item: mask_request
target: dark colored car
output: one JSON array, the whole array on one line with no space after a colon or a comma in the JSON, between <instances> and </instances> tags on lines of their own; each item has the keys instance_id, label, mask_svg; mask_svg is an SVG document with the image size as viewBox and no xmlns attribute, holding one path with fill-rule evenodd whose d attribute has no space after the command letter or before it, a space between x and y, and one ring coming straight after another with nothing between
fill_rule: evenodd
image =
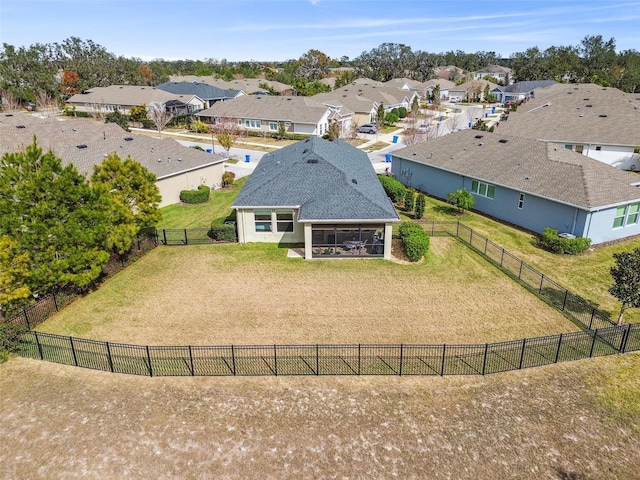
<instances>
[{"instance_id":1,"label":"dark colored car","mask_svg":"<svg viewBox=\"0 0 640 480\"><path fill-rule=\"evenodd\" d=\"M364 124L358 128L358 132L361 133L365 133L372 134L377 133L377 128L375 125L369 124Z\"/></svg>"}]
</instances>

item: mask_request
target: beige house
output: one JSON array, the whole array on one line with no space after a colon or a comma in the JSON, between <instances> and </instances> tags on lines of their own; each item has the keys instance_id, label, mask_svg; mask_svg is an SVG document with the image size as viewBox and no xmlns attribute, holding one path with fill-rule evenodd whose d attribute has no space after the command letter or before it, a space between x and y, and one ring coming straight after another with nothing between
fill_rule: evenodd
<instances>
[{"instance_id":1,"label":"beige house","mask_svg":"<svg viewBox=\"0 0 640 480\"><path fill-rule=\"evenodd\" d=\"M346 135L350 129L353 112L341 105L332 105L320 102L310 97L288 97L262 95L258 96L253 95L239 97L229 101L216 103L210 108L197 113L196 116L207 123L219 124L231 120L236 122L239 129L249 131L260 132L265 134L277 133L282 125L287 133L321 136L328 132L330 122L334 121L338 123L341 132Z\"/></svg>"},{"instance_id":2,"label":"beige house","mask_svg":"<svg viewBox=\"0 0 640 480\"><path fill-rule=\"evenodd\" d=\"M172 105L173 114L191 114L204 108L206 103L194 94L175 94L154 87L125 85L112 85L107 87L96 87L70 97L66 102L70 107L74 107L76 111L94 114L104 114L113 113L116 109L122 113L129 114L132 107L151 104L155 102Z\"/></svg>"},{"instance_id":3,"label":"beige house","mask_svg":"<svg viewBox=\"0 0 640 480\"><path fill-rule=\"evenodd\" d=\"M392 226L400 219L379 180L366 153L340 140L330 141L315 137L309 138L263 156L254 172L236 198L232 206L236 211L239 243L262 242L289 244L304 244L305 259L324 258L391 257Z\"/></svg>"},{"instance_id":4,"label":"beige house","mask_svg":"<svg viewBox=\"0 0 640 480\"><path fill-rule=\"evenodd\" d=\"M263 93L270 93L272 90L277 95L286 96L294 94L293 87L289 85L280 82L257 78L236 79L228 81L210 76L204 76L186 75L184 76L171 76L170 79L173 82L201 82L221 89L230 90L241 90L248 94Z\"/></svg>"},{"instance_id":5,"label":"beige house","mask_svg":"<svg viewBox=\"0 0 640 480\"><path fill-rule=\"evenodd\" d=\"M221 185L225 158L184 146L172 139L159 139L143 135L133 135L112 123L97 123L83 119L68 118L63 120L54 118L41 118L25 113L0 116L0 139L0 155L9 152L21 151L32 142L35 135L38 145L46 151L50 150L66 164L72 163L82 175L89 176L93 173L93 167L100 164L109 154L115 153L122 159L129 157L143 165L152 173L156 175L158 188L162 197L160 207L178 203L180 191L195 189L200 185L206 185L213 188Z\"/></svg>"}]
</instances>

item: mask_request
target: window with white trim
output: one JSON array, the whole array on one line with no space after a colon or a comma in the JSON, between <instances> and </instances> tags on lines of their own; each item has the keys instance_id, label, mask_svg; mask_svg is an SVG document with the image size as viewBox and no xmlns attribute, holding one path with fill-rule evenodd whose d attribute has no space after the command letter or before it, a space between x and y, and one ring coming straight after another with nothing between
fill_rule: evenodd
<instances>
[{"instance_id":1,"label":"window with white trim","mask_svg":"<svg viewBox=\"0 0 640 480\"><path fill-rule=\"evenodd\" d=\"M270 210L255 210L254 212L255 232L272 232L272 219Z\"/></svg>"},{"instance_id":2,"label":"window with white trim","mask_svg":"<svg viewBox=\"0 0 640 480\"><path fill-rule=\"evenodd\" d=\"M279 127L277 122L269 122L269 130L272 131L278 131L278 129Z\"/></svg>"},{"instance_id":3,"label":"window with white trim","mask_svg":"<svg viewBox=\"0 0 640 480\"><path fill-rule=\"evenodd\" d=\"M277 232L286 233L291 233L294 231L293 212L291 211L276 211Z\"/></svg>"},{"instance_id":4,"label":"window with white trim","mask_svg":"<svg viewBox=\"0 0 640 480\"><path fill-rule=\"evenodd\" d=\"M493 199L495 195L495 186L490 184L476 180L472 180L471 192L481 196Z\"/></svg>"},{"instance_id":5,"label":"window with white trim","mask_svg":"<svg viewBox=\"0 0 640 480\"><path fill-rule=\"evenodd\" d=\"M524 193L520 193L519 198L518 205L518 209L522 209L524 204L525 196L525 194Z\"/></svg>"},{"instance_id":6,"label":"window with white trim","mask_svg":"<svg viewBox=\"0 0 640 480\"><path fill-rule=\"evenodd\" d=\"M619 206L616 209L613 225L613 228L620 228L626 226L634 225L638 224L639 220L640 210L640 203L635 203L631 204Z\"/></svg>"},{"instance_id":7,"label":"window with white trim","mask_svg":"<svg viewBox=\"0 0 640 480\"><path fill-rule=\"evenodd\" d=\"M246 119L244 123L246 128L258 129L261 128L261 121L259 120L250 120Z\"/></svg>"}]
</instances>

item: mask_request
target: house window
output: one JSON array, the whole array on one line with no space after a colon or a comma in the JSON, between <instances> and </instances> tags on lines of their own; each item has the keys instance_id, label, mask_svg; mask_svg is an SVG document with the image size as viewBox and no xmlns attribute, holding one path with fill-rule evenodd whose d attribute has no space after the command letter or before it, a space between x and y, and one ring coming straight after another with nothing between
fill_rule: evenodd
<instances>
[{"instance_id":1,"label":"house window","mask_svg":"<svg viewBox=\"0 0 640 480\"><path fill-rule=\"evenodd\" d=\"M238 119L238 126L242 126L243 122L243 121L242 119ZM218 123L220 123L219 121Z\"/></svg>"},{"instance_id":2,"label":"house window","mask_svg":"<svg viewBox=\"0 0 640 480\"><path fill-rule=\"evenodd\" d=\"M476 180L472 180L472 185L471 189L472 193L489 198L493 199L495 195L495 186L493 185L482 182Z\"/></svg>"},{"instance_id":3,"label":"house window","mask_svg":"<svg viewBox=\"0 0 640 480\"><path fill-rule=\"evenodd\" d=\"M525 195L524 193L520 193L519 198L518 205L518 209L522 209L524 204Z\"/></svg>"},{"instance_id":4,"label":"house window","mask_svg":"<svg viewBox=\"0 0 640 480\"><path fill-rule=\"evenodd\" d=\"M261 128L261 121L259 120L245 120L245 126L246 128L257 129Z\"/></svg>"},{"instance_id":5,"label":"house window","mask_svg":"<svg viewBox=\"0 0 640 480\"><path fill-rule=\"evenodd\" d=\"M635 203L633 204L618 206L616 209L613 225L613 228L618 228L638 224L640 211L640 203Z\"/></svg>"},{"instance_id":6,"label":"house window","mask_svg":"<svg viewBox=\"0 0 640 480\"><path fill-rule=\"evenodd\" d=\"M573 150L573 145L571 144L565 144L565 149L572 150Z\"/></svg>"},{"instance_id":7,"label":"house window","mask_svg":"<svg viewBox=\"0 0 640 480\"><path fill-rule=\"evenodd\" d=\"M269 130L272 131L278 131L278 123L276 122L269 122Z\"/></svg>"},{"instance_id":8,"label":"house window","mask_svg":"<svg viewBox=\"0 0 640 480\"><path fill-rule=\"evenodd\" d=\"M293 216L293 212L289 211L276 211L277 223L277 232L290 233L294 232Z\"/></svg>"},{"instance_id":9,"label":"house window","mask_svg":"<svg viewBox=\"0 0 640 480\"><path fill-rule=\"evenodd\" d=\"M272 232L272 225L271 210L257 210L254 212L255 222L255 228L256 232Z\"/></svg>"},{"instance_id":10,"label":"house window","mask_svg":"<svg viewBox=\"0 0 640 480\"><path fill-rule=\"evenodd\" d=\"M596 146L595 149L597 151L601 151L602 149L602 147L600 146Z\"/></svg>"},{"instance_id":11,"label":"house window","mask_svg":"<svg viewBox=\"0 0 640 480\"><path fill-rule=\"evenodd\" d=\"M581 154L583 153L583 149L585 147L582 145L576 145L575 148L575 152Z\"/></svg>"}]
</instances>

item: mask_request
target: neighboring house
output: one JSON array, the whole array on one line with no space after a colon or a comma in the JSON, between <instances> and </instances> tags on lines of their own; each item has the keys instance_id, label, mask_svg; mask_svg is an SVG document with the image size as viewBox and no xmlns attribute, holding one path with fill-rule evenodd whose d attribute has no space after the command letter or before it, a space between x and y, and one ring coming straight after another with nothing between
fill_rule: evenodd
<instances>
[{"instance_id":1,"label":"neighboring house","mask_svg":"<svg viewBox=\"0 0 640 480\"><path fill-rule=\"evenodd\" d=\"M560 232L589 238L595 244L622 239L640 234L640 177L614 168L552 144L529 139L473 130L464 130L392 152L392 173L400 182L444 200L450 192L463 188L473 193L476 211L541 234L545 227L555 228Z\"/></svg>"},{"instance_id":2,"label":"neighboring house","mask_svg":"<svg viewBox=\"0 0 640 480\"><path fill-rule=\"evenodd\" d=\"M473 79L478 80L483 79L488 76L492 77L502 82L503 86L504 85L510 84L513 77L512 71L510 68L498 65L491 65L487 67L473 73Z\"/></svg>"},{"instance_id":3,"label":"neighboring house","mask_svg":"<svg viewBox=\"0 0 640 480\"><path fill-rule=\"evenodd\" d=\"M254 172L236 198L232 206L237 212L237 227L239 243L262 242L289 244L304 244L305 259L333 257L342 258L356 256L391 258L392 225L400 219L379 180L366 153L340 140L332 141L312 137L263 156Z\"/></svg>"},{"instance_id":4,"label":"neighboring house","mask_svg":"<svg viewBox=\"0 0 640 480\"><path fill-rule=\"evenodd\" d=\"M331 106L314 100L310 97L296 97L266 96L242 96L230 101L216 103L210 108L197 113L196 116L207 123L220 123L231 120L237 121L238 127L245 130L267 133L277 133L282 122L286 133L321 136L327 133L330 122L334 121L338 122L341 132L345 134L350 131L352 112L341 106Z\"/></svg>"},{"instance_id":5,"label":"neighboring house","mask_svg":"<svg viewBox=\"0 0 640 480\"><path fill-rule=\"evenodd\" d=\"M529 81L517 82L507 86L499 86L493 89L491 92L496 98L497 102L506 104L508 102L514 103L521 102L525 102L535 97L535 90L559 83L554 80L539 80L537 81Z\"/></svg>"},{"instance_id":6,"label":"neighboring house","mask_svg":"<svg viewBox=\"0 0 640 480\"><path fill-rule=\"evenodd\" d=\"M408 91L395 87L389 87L377 82L374 85L362 83L345 86L332 91L315 95L311 98L320 102L333 105L340 105L354 112L353 121L358 125L366 124L375 121L377 109L380 104L383 104L386 112L388 112L395 108L403 107L410 111L414 96L419 98L418 92L412 91Z\"/></svg>"},{"instance_id":7,"label":"neighboring house","mask_svg":"<svg viewBox=\"0 0 640 480\"><path fill-rule=\"evenodd\" d=\"M278 95L285 96L293 95L294 91L292 86L280 82L257 78L253 79L240 79L228 81L208 76L200 76L188 75L186 76L170 76L170 81L175 82L194 82L205 83L222 89L231 90L241 90L249 94L274 92Z\"/></svg>"},{"instance_id":8,"label":"neighboring house","mask_svg":"<svg viewBox=\"0 0 640 480\"><path fill-rule=\"evenodd\" d=\"M158 139L143 135L133 135L113 123L96 123L81 119L70 118L65 120L37 117L24 113L0 115L0 154L20 151L32 143L35 135L37 143L45 152L50 150L66 164L72 163L80 173L89 177L93 172L93 167L100 164L108 154L115 153L123 160L129 157L141 164L157 177L157 184L162 198L160 206L178 203L180 191L195 189L200 185L216 187L221 185L225 158L184 146L172 139Z\"/></svg>"},{"instance_id":9,"label":"neighboring house","mask_svg":"<svg viewBox=\"0 0 640 480\"><path fill-rule=\"evenodd\" d=\"M175 94L154 87L144 86L118 85L112 85L107 87L97 87L89 89L79 94L74 95L66 101L67 105L75 107L76 111L94 114L106 114L114 112L116 109L122 113L129 114L132 107L146 105L157 102L165 104L169 103L173 105L171 112L175 114L184 114L189 115L204 108L204 100L192 94Z\"/></svg>"},{"instance_id":10,"label":"neighboring house","mask_svg":"<svg viewBox=\"0 0 640 480\"><path fill-rule=\"evenodd\" d=\"M451 87L449 90L449 99L452 101L461 101L480 102L484 101L484 93L487 86L489 86L490 91L496 87L497 85L485 80L471 80L459 85Z\"/></svg>"},{"instance_id":11,"label":"neighboring house","mask_svg":"<svg viewBox=\"0 0 640 480\"><path fill-rule=\"evenodd\" d=\"M638 95L627 94L617 89L593 84L555 84L535 90L535 96L508 114L508 121L501 122L499 129L504 133L544 141L576 152L620 169L631 170L640 170L640 156L637 151L640 140L640 101Z\"/></svg>"},{"instance_id":12,"label":"neighboring house","mask_svg":"<svg viewBox=\"0 0 640 480\"><path fill-rule=\"evenodd\" d=\"M166 82L156 86L157 89L163 90L173 94L198 97L204 101L204 108L208 108L217 102L233 99L246 94L241 90L225 90L205 83L193 82Z\"/></svg>"}]
</instances>

